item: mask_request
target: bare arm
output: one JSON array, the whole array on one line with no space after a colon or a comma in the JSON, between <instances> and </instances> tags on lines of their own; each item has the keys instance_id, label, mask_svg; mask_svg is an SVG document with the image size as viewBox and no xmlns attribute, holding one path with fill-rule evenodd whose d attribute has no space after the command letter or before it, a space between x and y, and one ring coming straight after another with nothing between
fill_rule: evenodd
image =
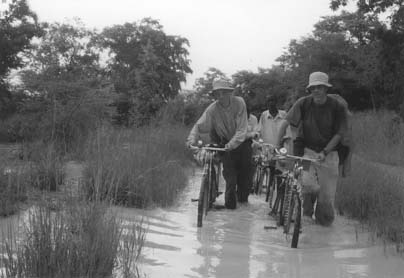
<instances>
[{"instance_id":1,"label":"bare arm","mask_svg":"<svg viewBox=\"0 0 404 278\"><path fill-rule=\"evenodd\" d=\"M335 134L324 149L323 149L326 154L327 154L333 150L334 150L336 146L337 146L341 139L341 135L339 134Z\"/></svg>"},{"instance_id":2,"label":"bare arm","mask_svg":"<svg viewBox=\"0 0 404 278\"><path fill-rule=\"evenodd\" d=\"M287 127L291 124L285 119L284 119L281 124L279 128L279 131L277 140L276 145L279 146L280 146L283 138L286 132Z\"/></svg>"}]
</instances>

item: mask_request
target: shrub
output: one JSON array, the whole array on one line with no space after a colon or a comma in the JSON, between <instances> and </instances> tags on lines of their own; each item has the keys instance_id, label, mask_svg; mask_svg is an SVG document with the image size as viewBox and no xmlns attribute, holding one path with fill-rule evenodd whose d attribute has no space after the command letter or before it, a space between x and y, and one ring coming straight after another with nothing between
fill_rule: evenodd
<instances>
[{"instance_id":1,"label":"shrub","mask_svg":"<svg viewBox=\"0 0 404 278\"><path fill-rule=\"evenodd\" d=\"M63 205L64 209L53 212L47 203L43 203L29 211L27 224L21 234L21 238L17 238L14 231L10 231L6 240L3 239L3 254L6 254L6 258L0 262L0 267L4 267L6 277L56 277L61 278L66 277L111 277L115 269L127 269L127 274L136 266L128 264L128 257L137 259L144 241L144 229L139 224L130 229L124 229L114 213L110 210L106 204L96 202L90 203L72 200ZM122 253L124 257L120 257Z\"/></svg>"},{"instance_id":2,"label":"shrub","mask_svg":"<svg viewBox=\"0 0 404 278\"><path fill-rule=\"evenodd\" d=\"M142 207L154 204L165 206L172 205L180 191L185 187L187 180L186 174L183 167L188 159L188 154L184 144L186 133L185 128L171 125L170 126L160 125L121 131L106 129L98 131L94 136L89 139L88 144L86 164L87 166L84 172L84 187L85 193L89 198L96 199L112 198L114 203L129 206Z\"/></svg>"},{"instance_id":3,"label":"shrub","mask_svg":"<svg viewBox=\"0 0 404 278\"><path fill-rule=\"evenodd\" d=\"M63 164L61 158L56 151L53 144L47 145L41 144L37 144L36 156L31 157L34 165L30 170L32 185L36 188L41 190L56 191L58 186L62 184L64 179Z\"/></svg>"}]
</instances>

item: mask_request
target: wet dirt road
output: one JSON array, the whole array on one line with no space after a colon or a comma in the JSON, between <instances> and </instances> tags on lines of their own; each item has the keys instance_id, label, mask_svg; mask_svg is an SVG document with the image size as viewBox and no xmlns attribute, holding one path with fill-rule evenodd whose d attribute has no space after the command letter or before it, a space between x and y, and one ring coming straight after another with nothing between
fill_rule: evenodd
<instances>
[{"instance_id":1,"label":"wet dirt road","mask_svg":"<svg viewBox=\"0 0 404 278\"><path fill-rule=\"evenodd\" d=\"M236 210L218 210L209 213L202 228L196 228L196 214L197 204L190 201L198 195L201 173L195 173L176 207L169 209L156 209L144 212L140 212L129 209L122 209L121 216L130 222L136 220L135 214L145 217L148 227L145 246L141 260L141 272L147 277L229 277L233 278L286 277L372 277L376 278L387 277L403 277L404 269L404 260L395 255L391 247L385 247L380 243L373 243L368 233L357 223L338 216L332 227L323 227L312 224L304 227L297 249L290 249L290 239L286 238L281 229L264 229L264 226L276 226L274 220L268 214L268 207L264 200L264 196L250 196L249 204L241 206ZM219 198L218 203L223 203L223 199Z\"/></svg>"}]
</instances>

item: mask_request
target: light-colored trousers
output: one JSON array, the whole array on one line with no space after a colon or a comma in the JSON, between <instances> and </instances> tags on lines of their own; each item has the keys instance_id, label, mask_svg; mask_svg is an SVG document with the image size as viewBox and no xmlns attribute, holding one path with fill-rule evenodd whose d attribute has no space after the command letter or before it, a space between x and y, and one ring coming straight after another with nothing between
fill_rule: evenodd
<instances>
[{"instance_id":1,"label":"light-colored trousers","mask_svg":"<svg viewBox=\"0 0 404 278\"><path fill-rule=\"evenodd\" d=\"M327 225L331 224L334 219L334 206L336 190L338 179L338 155L336 151L332 151L326 156L324 161L320 162L319 164L311 163L308 171L303 171L302 179L303 191L303 195L311 195L317 197L317 201L315 214L316 218L320 224ZM316 158L317 153L311 149L305 148L304 157L312 158ZM303 206L307 208L308 203Z\"/></svg>"}]
</instances>

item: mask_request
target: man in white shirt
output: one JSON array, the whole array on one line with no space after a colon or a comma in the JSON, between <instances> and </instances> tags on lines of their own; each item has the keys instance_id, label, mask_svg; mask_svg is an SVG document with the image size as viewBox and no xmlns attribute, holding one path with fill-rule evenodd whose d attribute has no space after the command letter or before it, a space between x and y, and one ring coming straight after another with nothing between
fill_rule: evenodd
<instances>
[{"instance_id":1,"label":"man in white shirt","mask_svg":"<svg viewBox=\"0 0 404 278\"><path fill-rule=\"evenodd\" d=\"M258 126L260 139L261 138L264 143L268 143L276 146L278 138L280 126L286 116L286 112L277 108L277 99L275 95L268 95L266 103L268 110L262 112ZM274 178L275 172L275 163L271 163L269 166L270 170L270 179L269 184L271 184ZM286 137L291 137L289 133ZM289 147L285 146L289 151L290 151Z\"/></svg>"},{"instance_id":2,"label":"man in white shirt","mask_svg":"<svg viewBox=\"0 0 404 278\"><path fill-rule=\"evenodd\" d=\"M286 115L286 112L282 110L278 110L277 105L277 98L273 95L269 95L267 98L267 103L268 110L262 112L258 126L260 136L264 142L264 143L269 143L276 146L279 132L279 128L282 122Z\"/></svg>"}]
</instances>

